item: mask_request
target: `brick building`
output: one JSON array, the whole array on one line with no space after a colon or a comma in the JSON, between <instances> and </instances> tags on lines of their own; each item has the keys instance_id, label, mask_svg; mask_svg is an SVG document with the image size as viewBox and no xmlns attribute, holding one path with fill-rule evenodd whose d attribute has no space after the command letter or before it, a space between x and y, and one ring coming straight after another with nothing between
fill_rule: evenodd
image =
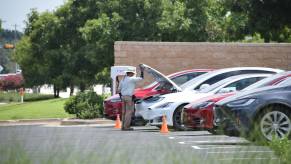
<instances>
[{"instance_id":1,"label":"brick building","mask_svg":"<svg viewBox=\"0 0 291 164\"><path fill-rule=\"evenodd\" d=\"M244 66L257 66L279 68L287 70L291 70L291 44L287 43L229 43L187 42L139 42L117 41L114 46L115 50L115 65L127 65L136 66L140 63L144 63L156 69L165 74L171 73L187 69L196 68L220 68ZM149 82L148 78L145 83Z\"/></svg>"}]
</instances>

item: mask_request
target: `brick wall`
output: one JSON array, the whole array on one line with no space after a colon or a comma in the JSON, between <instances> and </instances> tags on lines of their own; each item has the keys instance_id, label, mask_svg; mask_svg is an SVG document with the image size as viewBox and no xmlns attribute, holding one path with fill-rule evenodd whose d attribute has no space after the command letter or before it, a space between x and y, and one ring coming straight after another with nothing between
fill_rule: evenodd
<instances>
[{"instance_id":1,"label":"brick wall","mask_svg":"<svg viewBox=\"0 0 291 164\"><path fill-rule=\"evenodd\" d=\"M244 66L260 66L278 68L289 70L291 69L291 44L285 43L271 43L267 44L261 43L254 44L250 43L213 43L201 42L197 43L183 42L137 42L117 41L114 46L115 50L115 65L127 65L136 66L140 63L144 63L156 69L165 74L169 74L175 72L187 69L196 68L212 68L216 69L220 68ZM144 83L148 83L151 80L147 79Z\"/></svg>"}]
</instances>

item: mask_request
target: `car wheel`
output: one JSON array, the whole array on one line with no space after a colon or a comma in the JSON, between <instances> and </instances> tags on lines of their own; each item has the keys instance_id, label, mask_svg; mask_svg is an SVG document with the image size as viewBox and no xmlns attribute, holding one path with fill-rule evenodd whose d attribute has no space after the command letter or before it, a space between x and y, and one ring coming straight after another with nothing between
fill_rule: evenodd
<instances>
[{"instance_id":1,"label":"car wheel","mask_svg":"<svg viewBox=\"0 0 291 164\"><path fill-rule=\"evenodd\" d=\"M182 110L185 105L180 105L175 111L173 115L173 126L175 130L183 131L188 130L190 129L188 128L186 128L186 127L182 125L181 114L182 114Z\"/></svg>"},{"instance_id":2,"label":"car wheel","mask_svg":"<svg viewBox=\"0 0 291 164\"><path fill-rule=\"evenodd\" d=\"M258 137L269 141L273 139L274 137L279 139L286 138L290 137L291 131L291 123L290 114L289 110L284 107L276 105L277 106L274 106L268 107L268 109L261 113L256 123L256 127L253 132L254 133L259 133Z\"/></svg>"},{"instance_id":3,"label":"car wheel","mask_svg":"<svg viewBox=\"0 0 291 164\"><path fill-rule=\"evenodd\" d=\"M214 135L217 135L218 134L217 130L213 128L214 129L207 129L208 132Z\"/></svg>"}]
</instances>

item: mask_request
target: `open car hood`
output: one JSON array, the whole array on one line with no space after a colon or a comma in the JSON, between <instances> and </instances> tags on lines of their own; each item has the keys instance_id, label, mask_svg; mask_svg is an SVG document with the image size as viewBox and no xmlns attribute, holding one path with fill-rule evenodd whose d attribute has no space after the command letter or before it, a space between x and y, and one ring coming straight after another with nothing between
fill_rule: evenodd
<instances>
[{"instance_id":1,"label":"open car hood","mask_svg":"<svg viewBox=\"0 0 291 164\"><path fill-rule=\"evenodd\" d=\"M166 76L153 68L145 64L141 64L140 66L144 68L144 72L145 70L148 74L152 75L155 80L160 83L166 82L171 84L176 91L182 91L182 89L175 83Z\"/></svg>"}]
</instances>

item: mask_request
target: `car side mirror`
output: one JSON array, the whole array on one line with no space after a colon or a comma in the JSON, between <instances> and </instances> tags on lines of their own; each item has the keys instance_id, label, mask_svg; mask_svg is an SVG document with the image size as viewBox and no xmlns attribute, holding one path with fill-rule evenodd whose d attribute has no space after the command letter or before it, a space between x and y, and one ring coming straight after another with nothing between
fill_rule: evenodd
<instances>
[{"instance_id":1,"label":"car side mirror","mask_svg":"<svg viewBox=\"0 0 291 164\"><path fill-rule=\"evenodd\" d=\"M170 90L172 93L177 92L177 89L174 87L173 86Z\"/></svg>"},{"instance_id":2,"label":"car side mirror","mask_svg":"<svg viewBox=\"0 0 291 164\"><path fill-rule=\"evenodd\" d=\"M209 87L211 85L207 84L202 84L199 89L200 90L202 90Z\"/></svg>"}]
</instances>

